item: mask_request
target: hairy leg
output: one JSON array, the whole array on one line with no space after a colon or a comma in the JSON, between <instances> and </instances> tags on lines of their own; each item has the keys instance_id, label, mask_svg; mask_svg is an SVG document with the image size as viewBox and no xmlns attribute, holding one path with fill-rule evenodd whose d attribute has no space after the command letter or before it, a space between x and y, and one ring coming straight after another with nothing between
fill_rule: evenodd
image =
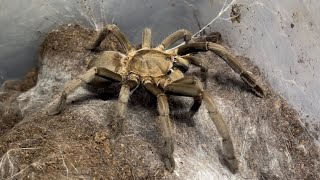
<instances>
[{"instance_id":1,"label":"hairy leg","mask_svg":"<svg viewBox=\"0 0 320 180\"><path fill-rule=\"evenodd\" d=\"M206 72L208 71L208 62L206 60L193 56L189 55L185 55L181 57L185 59L186 59L192 64L196 66L200 67L201 71Z\"/></svg>"},{"instance_id":2,"label":"hairy leg","mask_svg":"<svg viewBox=\"0 0 320 180\"><path fill-rule=\"evenodd\" d=\"M117 105L117 110L118 110L117 114L117 118L119 118L115 121L111 123L114 123L112 124L114 131L114 138L117 138L123 131L123 124L126 117L126 114L128 103L130 96L131 90L138 86L138 77L134 75L130 74L132 75L129 75L127 80L123 82L120 92Z\"/></svg>"},{"instance_id":3,"label":"hairy leg","mask_svg":"<svg viewBox=\"0 0 320 180\"><path fill-rule=\"evenodd\" d=\"M173 88L177 85L180 89L180 86L187 86L185 87L194 86L201 87L202 90L202 85L198 78L194 76L186 76L182 78L178 80L177 80L170 84L166 87L167 89ZM199 109L202 103L202 96L201 94L198 96L191 96L194 100L192 107L190 108L188 116L191 117L195 116L194 115ZM173 95L183 96L187 96L186 95L180 92L171 91L169 92Z\"/></svg>"},{"instance_id":4,"label":"hairy leg","mask_svg":"<svg viewBox=\"0 0 320 180\"><path fill-rule=\"evenodd\" d=\"M238 60L234 57L222 46L214 43L208 42L202 42L198 43L192 43L181 46L178 48L177 53L179 55L183 55L196 52L203 51L207 51L209 50L213 52L222 58L235 72L239 74L244 82L246 82L259 97L264 97L265 93L261 86L257 82L248 71L245 70L240 64Z\"/></svg>"},{"instance_id":5,"label":"hairy leg","mask_svg":"<svg viewBox=\"0 0 320 180\"><path fill-rule=\"evenodd\" d=\"M97 39L96 39L94 43L90 48L92 50L96 50L101 43L106 37L109 33L112 33L118 40L124 49L126 53L134 49L130 42L129 41L125 36L115 24L108 24L99 34Z\"/></svg>"},{"instance_id":6,"label":"hairy leg","mask_svg":"<svg viewBox=\"0 0 320 180\"><path fill-rule=\"evenodd\" d=\"M182 30L179 30L173 33L164 39L161 43L157 48L162 49L160 50L165 50L173 44L180 39L184 38L185 43L186 42L189 42L191 40L192 34L190 31L184 29L180 29Z\"/></svg>"},{"instance_id":7,"label":"hairy leg","mask_svg":"<svg viewBox=\"0 0 320 180\"><path fill-rule=\"evenodd\" d=\"M236 159L232 140L230 136L228 127L225 122L214 101L209 95L209 94L196 84L188 84L178 83L172 82L174 83L170 84L164 88L166 93L173 94L187 96L203 98L203 100L205 104L208 111L210 117L214 123L219 133L222 138L223 151L225 159L229 168L232 172L236 172L238 168L238 160Z\"/></svg>"},{"instance_id":8,"label":"hairy leg","mask_svg":"<svg viewBox=\"0 0 320 180\"><path fill-rule=\"evenodd\" d=\"M205 87L206 85L208 74L208 62L205 60L194 56L188 55L184 55L186 56L182 56L182 58L187 59L190 63L191 64L195 65L196 66L200 67L201 71L201 80L205 83Z\"/></svg>"},{"instance_id":9,"label":"hairy leg","mask_svg":"<svg viewBox=\"0 0 320 180\"><path fill-rule=\"evenodd\" d=\"M151 29L149 28L145 28L143 33L142 44L142 48L151 48L152 44L152 38Z\"/></svg>"},{"instance_id":10,"label":"hairy leg","mask_svg":"<svg viewBox=\"0 0 320 180\"><path fill-rule=\"evenodd\" d=\"M150 92L157 97L157 103L159 115L158 118L160 122L163 133L163 136L165 140L164 145L164 159L165 165L168 170L168 171L173 172L175 167L175 162L173 156L174 149L173 130L169 115L169 106L167 98L163 91L150 81L146 81L148 82L144 82L144 87Z\"/></svg>"},{"instance_id":11,"label":"hairy leg","mask_svg":"<svg viewBox=\"0 0 320 180\"><path fill-rule=\"evenodd\" d=\"M121 80L121 76L117 74L106 69L93 67L95 68L90 69L85 73L70 81L66 83L62 92L58 99L55 100L52 106L48 109L47 114L50 115L55 115L60 113L63 109L65 105L67 98L67 96L74 92L75 90L85 83L89 83L93 80L95 76L100 76L114 81L118 81Z\"/></svg>"}]
</instances>

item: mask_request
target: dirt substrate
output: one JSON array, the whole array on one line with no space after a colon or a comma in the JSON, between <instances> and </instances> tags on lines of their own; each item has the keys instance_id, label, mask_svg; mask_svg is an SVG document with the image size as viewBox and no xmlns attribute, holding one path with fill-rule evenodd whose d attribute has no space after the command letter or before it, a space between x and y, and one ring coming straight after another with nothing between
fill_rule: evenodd
<instances>
[{"instance_id":1,"label":"dirt substrate","mask_svg":"<svg viewBox=\"0 0 320 180\"><path fill-rule=\"evenodd\" d=\"M226 63L210 52L197 54L197 56L207 59L210 65L207 82L207 88L211 95L215 98L224 117L229 126L234 141L236 153L240 163L239 171L235 174L231 173L221 160L221 145L220 138L203 105L193 119L183 116L192 102L189 98L181 97L170 97L170 105L172 121L175 128L175 151L176 171L171 174L165 170L161 157L161 149L163 142L158 122L155 98L150 96L143 88L137 89L130 100L124 132L118 141L110 139L112 132L109 124L114 118L116 101L119 90L119 85L94 92L82 88L76 91L68 100L66 108L60 115L52 116L46 115L46 111L51 102L61 90L65 82L84 72L89 61L100 53L94 53L86 49L93 41L97 34L96 31L84 29L76 25L65 25L54 31L49 33L42 47L39 61L40 67L39 72L35 71L28 75L24 81L6 83L2 88L0 95L0 179L159 179L270 179L304 179L313 180L320 179L319 154L319 148L314 144L314 140L302 125L297 112L293 109L278 95L274 93L257 67L252 64L248 58L238 57L242 65L256 76L268 91L267 97L259 98L253 94L240 78ZM101 45L101 50L122 50L116 40L111 36ZM200 75L198 68L191 68L189 74Z\"/></svg>"}]
</instances>

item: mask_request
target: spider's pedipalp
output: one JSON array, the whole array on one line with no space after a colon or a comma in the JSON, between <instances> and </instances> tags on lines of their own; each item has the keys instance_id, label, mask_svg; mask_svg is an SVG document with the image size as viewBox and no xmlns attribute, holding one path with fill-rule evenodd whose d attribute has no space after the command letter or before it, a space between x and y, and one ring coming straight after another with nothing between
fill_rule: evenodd
<instances>
[{"instance_id":1,"label":"spider's pedipalp","mask_svg":"<svg viewBox=\"0 0 320 180\"><path fill-rule=\"evenodd\" d=\"M190 31L183 29L181 29L171 34L164 39L158 46L159 49L165 50L177 41L178 41L178 40L183 38L186 43L190 41L192 36L192 33Z\"/></svg>"},{"instance_id":2,"label":"spider's pedipalp","mask_svg":"<svg viewBox=\"0 0 320 180\"><path fill-rule=\"evenodd\" d=\"M224 60L235 72L239 74L244 81L249 85L256 94L256 95L260 97L264 97L265 93L261 85L259 85L257 81L253 78L251 74L242 67L237 59L230 54L224 47L218 44L209 42L199 42L197 43L192 43L180 46L177 51L178 56L179 55L183 55L196 52L203 51L207 51L209 50L216 54Z\"/></svg>"},{"instance_id":3,"label":"spider's pedipalp","mask_svg":"<svg viewBox=\"0 0 320 180\"><path fill-rule=\"evenodd\" d=\"M207 85L208 69L209 69L208 64L209 63L205 60L191 55L185 55L183 56L182 57L182 58L187 59L190 63L191 64L195 65L196 66L200 67L201 73L201 81L204 82L204 86L206 87Z\"/></svg>"},{"instance_id":4,"label":"spider's pedipalp","mask_svg":"<svg viewBox=\"0 0 320 180\"><path fill-rule=\"evenodd\" d=\"M208 70L208 62L206 60L193 56L189 55L185 55L183 56L182 57L182 58L187 59L190 63L191 64L195 65L196 66L200 67L202 73L203 72L207 72Z\"/></svg>"},{"instance_id":5,"label":"spider's pedipalp","mask_svg":"<svg viewBox=\"0 0 320 180\"><path fill-rule=\"evenodd\" d=\"M190 63L189 61L179 56L175 56L173 59L173 66L179 69L184 73L188 71Z\"/></svg>"}]
</instances>

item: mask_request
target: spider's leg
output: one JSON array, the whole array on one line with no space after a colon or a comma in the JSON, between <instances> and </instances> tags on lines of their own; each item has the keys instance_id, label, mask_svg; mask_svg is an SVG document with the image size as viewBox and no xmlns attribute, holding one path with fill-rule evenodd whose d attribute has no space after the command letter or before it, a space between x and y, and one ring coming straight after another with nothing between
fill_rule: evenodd
<instances>
[{"instance_id":1,"label":"spider's leg","mask_svg":"<svg viewBox=\"0 0 320 180\"><path fill-rule=\"evenodd\" d=\"M72 93L84 83L89 83L93 80L95 76L99 76L115 81L121 81L121 76L118 74L103 68L99 68L95 67L88 70L88 71L83 74L78 76L77 78L70 81L66 83L62 92L58 99L55 100L52 105L47 112L48 115L55 115L60 113L63 109L65 105L67 98L67 96L71 94Z\"/></svg>"},{"instance_id":2,"label":"spider's leg","mask_svg":"<svg viewBox=\"0 0 320 180\"><path fill-rule=\"evenodd\" d=\"M186 56L182 56L182 58L187 59L190 63L191 64L195 65L196 66L200 67L201 71L201 80L206 83L207 82L208 70L208 62L205 60L194 56L188 55L184 55Z\"/></svg>"},{"instance_id":3,"label":"spider's leg","mask_svg":"<svg viewBox=\"0 0 320 180\"><path fill-rule=\"evenodd\" d=\"M93 50L97 50L98 46L100 46L101 42L105 39L108 34L111 33L116 37L124 49L126 53L130 51L130 50L134 50L134 48L131 44L130 42L120 30L115 24L108 24L105 28L104 27L100 33L99 33L98 37L95 41L94 43L89 49Z\"/></svg>"},{"instance_id":4,"label":"spider's leg","mask_svg":"<svg viewBox=\"0 0 320 180\"><path fill-rule=\"evenodd\" d=\"M233 70L241 76L242 80L248 84L259 97L264 97L265 93L261 85L258 84L256 80L252 77L252 75L241 66L238 60L234 57L222 46L215 43L207 42L200 42L198 43L190 43L179 47L177 51L178 56L179 55L183 55L195 52L203 51L207 51L209 50L221 57Z\"/></svg>"},{"instance_id":5,"label":"spider's leg","mask_svg":"<svg viewBox=\"0 0 320 180\"><path fill-rule=\"evenodd\" d=\"M186 59L192 64L196 66L200 67L201 71L203 72L207 72L208 70L208 62L205 60L194 56L188 55L184 55L186 56L182 56L182 58Z\"/></svg>"},{"instance_id":6,"label":"spider's leg","mask_svg":"<svg viewBox=\"0 0 320 180\"><path fill-rule=\"evenodd\" d=\"M196 85L197 87L201 87L202 85L198 78L194 76L186 76L173 82L175 84L193 85ZM202 103L202 96L200 95L198 96L192 96L194 100L193 104L189 111L188 117L193 117L194 115L199 109ZM176 94L173 92L170 93L173 95L180 95L185 96L185 95L180 93ZM172 83L168 85L170 86Z\"/></svg>"},{"instance_id":7,"label":"spider's leg","mask_svg":"<svg viewBox=\"0 0 320 180\"><path fill-rule=\"evenodd\" d=\"M127 77L129 78L123 82L121 88L118 99L117 107L118 111L117 114L118 118L117 120L113 122L114 136L115 139L119 137L123 130L123 123L125 119L126 115L127 107L130 96L130 90L131 90L138 86L139 83L138 78L136 75L131 74Z\"/></svg>"},{"instance_id":8,"label":"spider's leg","mask_svg":"<svg viewBox=\"0 0 320 180\"><path fill-rule=\"evenodd\" d=\"M164 159L165 165L168 170L168 171L173 172L173 171L175 167L175 162L173 156L174 149L173 130L169 115L169 106L168 102L167 97L162 90L150 81L145 81L143 84L145 88L155 96L157 97L157 103L159 115L158 118L161 124L164 140L165 138L164 147Z\"/></svg>"},{"instance_id":9,"label":"spider's leg","mask_svg":"<svg viewBox=\"0 0 320 180\"><path fill-rule=\"evenodd\" d=\"M151 48L152 44L152 40L151 29L149 28L145 28L142 36L142 48Z\"/></svg>"},{"instance_id":10,"label":"spider's leg","mask_svg":"<svg viewBox=\"0 0 320 180\"><path fill-rule=\"evenodd\" d=\"M191 96L193 99L193 103L189 111L186 115L191 118L192 117L196 114L200 107L202 103L202 101L203 99L201 94L196 96ZM178 83L174 82L174 83L168 85L169 87L170 88L172 84L177 85L182 85L191 86L195 85L194 82L189 81L192 79L183 79L185 78L181 79L186 81L183 83ZM173 91L168 91L168 93L172 95L185 96L185 95L178 92L179 93L177 93ZM164 90L167 92L167 89Z\"/></svg>"},{"instance_id":11,"label":"spider's leg","mask_svg":"<svg viewBox=\"0 0 320 180\"><path fill-rule=\"evenodd\" d=\"M232 140L230 136L228 127L225 122L214 101L209 95L207 92L202 89L202 87L199 87L198 83L194 84L190 84L178 83L173 82L165 87L164 89L166 93L177 95L203 98L203 100L205 104L208 111L210 117L214 123L218 131L222 138L223 152L227 163L229 168L232 172L236 172L238 168L238 160L236 159Z\"/></svg>"},{"instance_id":12,"label":"spider's leg","mask_svg":"<svg viewBox=\"0 0 320 180\"><path fill-rule=\"evenodd\" d=\"M191 40L192 34L190 31L183 29L181 29L171 34L164 39L157 48L162 49L160 50L165 50L173 44L180 39L184 38L184 39L185 42L189 42Z\"/></svg>"}]
</instances>

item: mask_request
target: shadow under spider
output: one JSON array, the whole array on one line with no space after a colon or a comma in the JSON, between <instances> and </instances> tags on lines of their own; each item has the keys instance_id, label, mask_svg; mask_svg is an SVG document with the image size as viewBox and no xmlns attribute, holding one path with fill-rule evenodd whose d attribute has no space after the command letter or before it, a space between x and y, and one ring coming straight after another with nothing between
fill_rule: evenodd
<instances>
[{"instance_id":1,"label":"shadow under spider","mask_svg":"<svg viewBox=\"0 0 320 180\"><path fill-rule=\"evenodd\" d=\"M235 76L232 76L232 77L224 72L218 72L211 76L208 76L208 78L213 79L216 84L222 87L224 88L222 89L232 89L238 92L240 91L245 92L252 93L250 94L255 94L255 92L244 82L242 80Z\"/></svg>"},{"instance_id":2,"label":"shadow under spider","mask_svg":"<svg viewBox=\"0 0 320 180\"><path fill-rule=\"evenodd\" d=\"M190 127L196 126L195 125L194 117L191 117L191 115L189 111L192 105L191 100L192 102L192 98L188 97L187 96L188 100L187 101L185 97L173 96L169 96L170 115L171 119L172 119L173 123L183 123Z\"/></svg>"},{"instance_id":3,"label":"shadow under spider","mask_svg":"<svg viewBox=\"0 0 320 180\"><path fill-rule=\"evenodd\" d=\"M188 97L174 96L168 96L169 103L170 107L170 115L172 122L178 126L183 123L190 127L195 127L196 123L195 118L190 116L189 110L192 105L193 98ZM127 109L136 108L151 112L150 119L145 120L141 119L140 122L146 123L149 121L155 121L150 124L156 124L156 119L158 115L157 108L157 101L156 97L155 97L145 90L145 88L140 86L132 94ZM71 103L80 103L89 99L100 99L105 101L112 100L117 100L121 87L121 83L114 83L106 85L107 88L95 88L89 85L84 88L90 92L94 94L85 95L77 98ZM151 129L145 129L143 125L143 127L137 126L137 131L141 139L142 138L153 147L152 153L156 154L163 158L163 142L162 131L158 125L154 127L149 127ZM214 76L216 77L218 83L228 87L229 86L236 87L240 89L246 88L241 81L232 79L232 78L225 80L226 79L222 74ZM212 144L212 140L213 139L209 138L200 131L196 129L195 130L197 133L193 140L190 144L195 146L201 142L205 141L208 144ZM226 165L223 156L222 151L219 146L214 148L217 153L222 164ZM210 147L207 151L210 151ZM183 129L183 125L181 128Z\"/></svg>"}]
</instances>

